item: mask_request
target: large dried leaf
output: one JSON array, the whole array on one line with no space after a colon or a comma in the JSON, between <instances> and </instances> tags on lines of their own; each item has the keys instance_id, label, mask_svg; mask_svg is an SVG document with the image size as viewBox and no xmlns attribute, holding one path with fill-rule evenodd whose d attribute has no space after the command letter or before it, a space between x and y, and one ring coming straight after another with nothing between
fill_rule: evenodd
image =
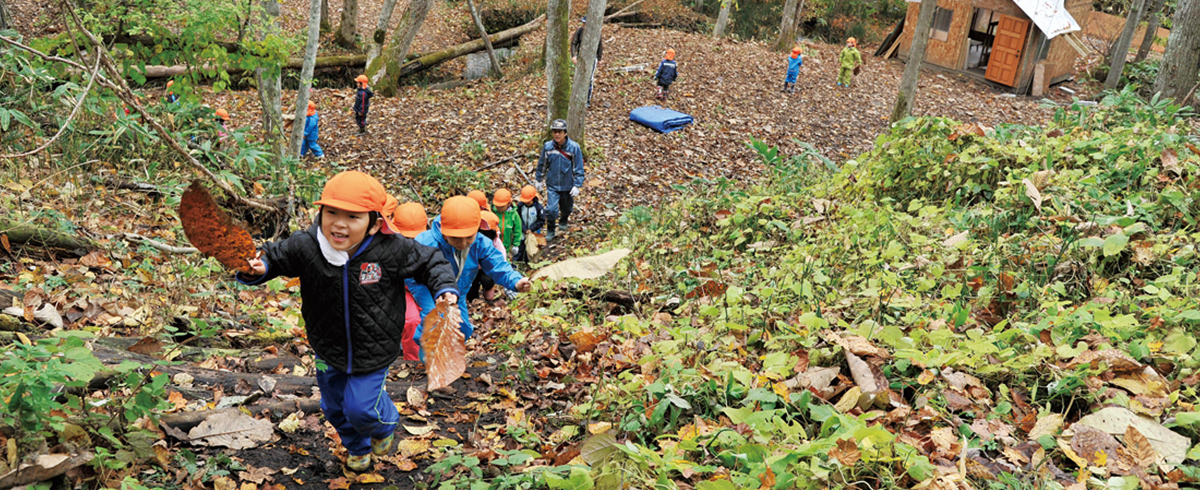
<instances>
[{"instance_id":1,"label":"large dried leaf","mask_svg":"<svg viewBox=\"0 0 1200 490\"><path fill-rule=\"evenodd\" d=\"M1154 420L1139 416L1133 412L1123 407L1107 407L1082 418L1072 426L1073 430L1077 426L1084 425L1096 428L1111 434L1124 434L1131 425L1149 440L1159 456L1169 464L1179 464L1183 462L1191 445L1191 440L1166 428Z\"/></svg>"},{"instance_id":2,"label":"large dried leaf","mask_svg":"<svg viewBox=\"0 0 1200 490\"><path fill-rule=\"evenodd\" d=\"M1143 468L1148 468L1157 463L1159 458L1151 443L1144 435L1139 432L1135 426L1131 425L1126 430L1124 436L1125 450L1131 461L1135 464Z\"/></svg>"},{"instance_id":3,"label":"large dried leaf","mask_svg":"<svg viewBox=\"0 0 1200 490\"><path fill-rule=\"evenodd\" d=\"M448 386L464 374L466 367L466 359L465 338L459 329L461 318L457 305L440 298L434 310L429 313L424 321L424 334L423 339L428 377L428 385L427 390L431 391Z\"/></svg>"},{"instance_id":4,"label":"large dried leaf","mask_svg":"<svg viewBox=\"0 0 1200 490\"><path fill-rule=\"evenodd\" d=\"M849 439L840 439L836 441L836 446L829 451L829 455L843 465L852 467L861 459L861 453L853 437Z\"/></svg>"},{"instance_id":5,"label":"large dried leaf","mask_svg":"<svg viewBox=\"0 0 1200 490\"><path fill-rule=\"evenodd\" d=\"M194 181L182 195L178 212L187 238L204 255L215 258L225 267L244 272L250 272L249 260L255 257L255 247L249 232L234 224L228 215L218 207L210 194L198 181Z\"/></svg>"},{"instance_id":6,"label":"large dried leaf","mask_svg":"<svg viewBox=\"0 0 1200 490\"><path fill-rule=\"evenodd\" d=\"M1071 448L1079 457L1087 461L1089 466L1105 467L1116 460L1122 445L1111 435L1106 432L1089 426L1076 424L1071 427L1074 434L1071 440Z\"/></svg>"},{"instance_id":7,"label":"large dried leaf","mask_svg":"<svg viewBox=\"0 0 1200 490\"><path fill-rule=\"evenodd\" d=\"M1038 418L1035 424L1028 434L1030 440L1036 440L1044 435L1056 435L1063 424L1064 420L1063 414L1051 413Z\"/></svg>"},{"instance_id":8,"label":"large dried leaf","mask_svg":"<svg viewBox=\"0 0 1200 490\"><path fill-rule=\"evenodd\" d=\"M608 273L623 258L632 251L626 248L620 248L603 254L585 257L575 258L556 263L538 270L532 278L547 278L554 281L569 278L591 279L600 277Z\"/></svg>"},{"instance_id":9,"label":"large dried leaf","mask_svg":"<svg viewBox=\"0 0 1200 490\"><path fill-rule=\"evenodd\" d=\"M271 440L274 434L274 425L268 420L256 419L238 410L227 410L211 415L197 426L191 429L188 434L188 442L194 445L219 446L228 447L235 450L249 449Z\"/></svg>"},{"instance_id":10,"label":"large dried leaf","mask_svg":"<svg viewBox=\"0 0 1200 490\"><path fill-rule=\"evenodd\" d=\"M1097 351L1089 350L1081 353L1067 365L1070 369L1080 365L1089 364L1094 368L1099 367L1099 363L1103 362L1108 366L1110 370L1118 372L1141 371L1143 366L1127 354L1119 350L1113 349Z\"/></svg>"}]
</instances>

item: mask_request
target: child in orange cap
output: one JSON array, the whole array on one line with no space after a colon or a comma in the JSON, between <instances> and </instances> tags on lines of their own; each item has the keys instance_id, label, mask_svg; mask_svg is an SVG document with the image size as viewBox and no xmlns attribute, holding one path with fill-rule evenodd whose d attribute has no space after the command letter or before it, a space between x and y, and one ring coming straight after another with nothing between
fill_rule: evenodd
<instances>
[{"instance_id":1,"label":"child in orange cap","mask_svg":"<svg viewBox=\"0 0 1200 490\"><path fill-rule=\"evenodd\" d=\"M497 189L493 194L492 209L499 219L499 230L504 250L508 252L510 257L514 257L524 238L523 228L520 216L512 205L512 193L507 189Z\"/></svg>"},{"instance_id":2,"label":"child in orange cap","mask_svg":"<svg viewBox=\"0 0 1200 490\"><path fill-rule=\"evenodd\" d=\"M396 207L390 218L397 234L412 239L429 228L428 219L424 208L421 204L414 202L408 202ZM401 343L404 360L419 361L419 346L412 337L421 321L420 311L411 293L406 286L405 291L406 306L405 311L405 324ZM396 201L392 197L390 201Z\"/></svg>"},{"instance_id":3,"label":"child in orange cap","mask_svg":"<svg viewBox=\"0 0 1200 490\"><path fill-rule=\"evenodd\" d=\"M466 196L457 196L449 199L443 204L440 216L433 221L431 229L417 236L416 242L438 249L451 264L451 268L457 273L459 290L468 291L476 276L482 271L505 288L525 293L531 289L532 283L515 270L489 240L480 237L481 212L476 201ZM410 279L408 285L421 310L422 319L434 309L435 303L429 288ZM473 333L474 329L471 323L465 295L457 298L461 316L460 331L468 339ZM420 342L423 327L418 327L415 339Z\"/></svg>"},{"instance_id":4,"label":"child in orange cap","mask_svg":"<svg viewBox=\"0 0 1200 490\"><path fill-rule=\"evenodd\" d=\"M174 80L168 80L166 87L168 92L164 100L169 104L173 104L178 102L179 96L174 93L172 87L174 84Z\"/></svg>"},{"instance_id":5,"label":"child in orange cap","mask_svg":"<svg viewBox=\"0 0 1200 490\"><path fill-rule=\"evenodd\" d=\"M486 195L483 191L477 190L472 190L466 196L476 201L479 205L481 211L487 211L489 208L488 203L488 199Z\"/></svg>"},{"instance_id":6,"label":"child in orange cap","mask_svg":"<svg viewBox=\"0 0 1200 490\"><path fill-rule=\"evenodd\" d=\"M664 59L660 64L657 69L654 77L659 88L656 98L664 100L668 98L669 94L670 85L674 83L677 77L677 64L675 60L676 51L672 48L668 48L664 55Z\"/></svg>"},{"instance_id":7,"label":"child in orange cap","mask_svg":"<svg viewBox=\"0 0 1200 490\"><path fill-rule=\"evenodd\" d=\"M531 233L540 233L545 223L545 213L544 208L540 202L536 188L531 185L526 185L522 189L517 208L517 213L521 220L522 224L522 231L525 236ZM522 244L518 246L518 250L513 259L515 261L527 262L529 257L527 255L526 249Z\"/></svg>"},{"instance_id":8,"label":"child in orange cap","mask_svg":"<svg viewBox=\"0 0 1200 490\"><path fill-rule=\"evenodd\" d=\"M857 48L857 42L855 38L851 37L847 39L846 46L841 52L839 56L839 73L837 81L837 85L841 87L848 87L851 85L855 69L864 63L863 62L861 55Z\"/></svg>"},{"instance_id":9,"label":"child in orange cap","mask_svg":"<svg viewBox=\"0 0 1200 490\"><path fill-rule=\"evenodd\" d=\"M438 251L392 234L391 224L382 218L388 195L377 179L358 171L341 172L328 181L317 204L321 209L311 228L280 241L263 244L260 257L250 261L252 273L240 273L235 277L244 284L258 285L280 276L301 278L302 313L309 343L319 360L316 374L324 417L334 426L349 454L345 464L354 472L371 469L371 455L382 456L390 451L399 416L385 388L388 367L400 354L405 308L403 286L408 279L450 301L458 301L454 269Z\"/></svg>"},{"instance_id":10,"label":"child in orange cap","mask_svg":"<svg viewBox=\"0 0 1200 490\"><path fill-rule=\"evenodd\" d=\"M374 94L368 87L369 79L364 75L360 74L355 80L358 84L353 109L356 123L359 128L358 134L362 135L366 134L366 119L370 104L370 100Z\"/></svg>"},{"instance_id":11,"label":"child in orange cap","mask_svg":"<svg viewBox=\"0 0 1200 490\"><path fill-rule=\"evenodd\" d=\"M801 53L802 50L800 46L795 46L792 51L790 58L788 60L788 64L783 91L790 93L794 93L795 89L794 85L795 85L801 67L803 63Z\"/></svg>"},{"instance_id":12,"label":"child in orange cap","mask_svg":"<svg viewBox=\"0 0 1200 490\"><path fill-rule=\"evenodd\" d=\"M479 235L489 241L499 251L506 261L508 260L501 237L500 228L500 218L495 213L484 210L481 214L481 219ZM488 301L492 301L495 297L495 281L486 274L478 274L466 296L468 303L481 296Z\"/></svg>"},{"instance_id":13,"label":"child in orange cap","mask_svg":"<svg viewBox=\"0 0 1200 490\"><path fill-rule=\"evenodd\" d=\"M319 159L324 157L323 151L317 142L319 129L319 117L316 110L316 103L309 99L307 109L304 130L304 135L301 153L302 157L311 152L315 157Z\"/></svg>"}]
</instances>

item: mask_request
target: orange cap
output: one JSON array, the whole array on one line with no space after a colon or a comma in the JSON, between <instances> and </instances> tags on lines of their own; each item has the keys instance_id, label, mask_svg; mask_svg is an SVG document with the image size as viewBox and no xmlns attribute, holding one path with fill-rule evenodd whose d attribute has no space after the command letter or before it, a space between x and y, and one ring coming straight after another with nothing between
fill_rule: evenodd
<instances>
[{"instance_id":1,"label":"orange cap","mask_svg":"<svg viewBox=\"0 0 1200 490\"><path fill-rule=\"evenodd\" d=\"M489 230L499 230L499 217L494 213L490 211L481 211L481 228ZM486 224L486 228L482 226Z\"/></svg>"},{"instance_id":2,"label":"orange cap","mask_svg":"<svg viewBox=\"0 0 1200 490\"><path fill-rule=\"evenodd\" d=\"M172 87L174 83L174 80L169 80L166 85L166 86L168 89Z\"/></svg>"},{"instance_id":3,"label":"orange cap","mask_svg":"<svg viewBox=\"0 0 1200 490\"><path fill-rule=\"evenodd\" d=\"M360 75L356 77L355 81L361 84L368 84L369 80L364 74L360 74Z\"/></svg>"},{"instance_id":4,"label":"orange cap","mask_svg":"<svg viewBox=\"0 0 1200 490\"><path fill-rule=\"evenodd\" d=\"M441 233L446 236L466 238L475 235L480 228L481 212L478 204L474 199L464 196L455 196L446 200L441 209Z\"/></svg>"},{"instance_id":5,"label":"orange cap","mask_svg":"<svg viewBox=\"0 0 1200 490\"><path fill-rule=\"evenodd\" d=\"M469 197L477 202L481 210L488 210L488 202L486 196L482 191L478 190L473 190L468 193L466 197Z\"/></svg>"},{"instance_id":6,"label":"orange cap","mask_svg":"<svg viewBox=\"0 0 1200 490\"><path fill-rule=\"evenodd\" d=\"M522 188L520 197L520 201L527 204L533 201L532 200L538 196L537 191L535 187L531 185L527 185Z\"/></svg>"},{"instance_id":7,"label":"orange cap","mask_svg":"<svg viewBox=\"0 0 1200 490\"><path fill-rule=\"evenodd\" d=\"M793 48L791 56L792 59L798 58L802 51L801 47L797 46Z\"/></svg>"},{"instance_id":8,"label":"orange cap","mask_svg":"<svg viewBox=\"0 0 1200 490\"><path fill-rule=\"evenodd\" d=\"M421 233L428 229L428 219L424 208L421 204L414 202L408 202L396 207L392 222L397 233L409 238L414 238Z\"/></svg>"},{"instance_id":9,"label":"orange cap","mask_svg":"<svg viewBox=\"0 0 1200 490\"><path fill-rule=\"evenodd\" d=\"M383 214L389 197L384 188L374 177L359 171L345 171L334 176L326 183L320 199L314 205L328 206L351 212L363 213L373 211ZM389 234L393 233L389 221L384 219L382 229L384 233Z\"/></svg>"},{"instance_id":10,"label":"orange cap","mask_svg":"<svg viewBox=\"0 0 1200 490\"><path fill-rule=\"evenodd\" d=\"M307 111L307 115L310 116L314 115L316 111L316 105L314 101L310 100L308 102Z\"/></svg>"},{"instance_id":11,"label":"orange cap","mask_svg":"<svg viewBox=\"0 0 1200 490\"><path fill-rule=\"evenodd\" d=\"M505 206L511 204L512 200L512 193L507 189L502 188L495 191L493 195L493 204L497 206Z\"/></svg>"},{"instance_id":12,"label":"orange cap","mask_svg":"<svg viewBox=\"0 0 1200 490\"><path fill-rule=\"evenodd\" d=\"M230 117L229 113L224 109L222 108L216 110L215 113L216 116L223 120L228 121Z\"/></svg>"},{"instance_id":13,"label":"orange cap","mask_svg":"<svg viewBox=\"0 0 1200 490\"><path fill-rule=\"evenodd\" d=\"M386 220L392 220L396 209L398 205L398 200L394 197L388 193L381 215Z\"/></svg>"},{"instance_id":14,"label":"orange cap","mask_svg":"<svg viewBox=\"0 0 1200 490\"><path fill-rule=\"evenodd\" d=\"M666 51L665 58L667 60L674 60L676 53L674 49L669 47Z\"/></svg>"}]
</instances>

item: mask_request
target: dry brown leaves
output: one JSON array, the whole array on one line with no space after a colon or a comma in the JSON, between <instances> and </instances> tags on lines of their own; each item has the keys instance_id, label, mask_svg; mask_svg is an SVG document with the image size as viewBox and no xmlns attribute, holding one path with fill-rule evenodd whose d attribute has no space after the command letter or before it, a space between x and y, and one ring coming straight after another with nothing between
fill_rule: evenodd
<instances>
[{"instance_id":1,"label":"dry brown leaves","mask_svg":"<svg viewBox=\"0 0 1200 490\"><path fill-rule=\"evenodd\" d=\"M458 305L440 298L434 310L429 313L424 322L424 334L423 338L428 376L428 390L431 391L448 386L464 374L466 367L466 357L465 339L459 328L461 320Z\"/></svg>"},{"instance_id":2,"label":"dry brown leaves","mask_svg":"<svg viewBox=\"0 0 1200 490\"><path fill-rule=\"evenodd\" d=\"M218 207L206 188L201 185L199 181L194 181L182 195L178 211L187 239L204 255L215 258L225 267L244 272L250 272L248 261L255 257L255 246L249 233L233 223L230 217Z\"/></svg>"}]
</instances>

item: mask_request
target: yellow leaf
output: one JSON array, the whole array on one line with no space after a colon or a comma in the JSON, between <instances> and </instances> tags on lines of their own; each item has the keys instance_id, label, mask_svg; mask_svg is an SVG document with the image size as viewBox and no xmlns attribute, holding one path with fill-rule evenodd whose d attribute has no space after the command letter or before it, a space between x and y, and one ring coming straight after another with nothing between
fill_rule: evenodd
<instances>
[{"instance_id":1,"label":"yellow leaf","mask_svg":"<svg viewBox=\"0 0 1200 490\"><path fill-rule=\"evenodd\" d=\"M604 433L612 428L612 424L609 422L598 422L596 423L588 424L587 428L589 433L594 435Z\"/></svg>"},{"instance_id":2,"label":"yellow leaf","mask_svg":"<svg viewBox=\"0 0 1200 490\"><path fill-rule=\"evenodd\" d=\"M31 340L24 334L20 332L15 333L18 337L21 343L27 346L31 346L32 344Z\"/></svg>"},{"instance_id":3,"label":"yellow leaf","mask_svg":"<svg viewBox=\"0 0 1200 490\"><path fill-rule=\"evenodd\" d=\"M775 394L786 400L789 392L788 388L784 382L777 382L772 385L772 388Z\"/></svg>"},{"instance_id":4,"label":"yellow leaf","mask_svg":"<svg viewBox=\"0 0 1200 490\"><path fill-rule=\"evenodd\" d=\"M924 370L918 377L918 383L921 385L927 385L935 379L935 375L929 370Z\"/></svg>"}]
</instances>

